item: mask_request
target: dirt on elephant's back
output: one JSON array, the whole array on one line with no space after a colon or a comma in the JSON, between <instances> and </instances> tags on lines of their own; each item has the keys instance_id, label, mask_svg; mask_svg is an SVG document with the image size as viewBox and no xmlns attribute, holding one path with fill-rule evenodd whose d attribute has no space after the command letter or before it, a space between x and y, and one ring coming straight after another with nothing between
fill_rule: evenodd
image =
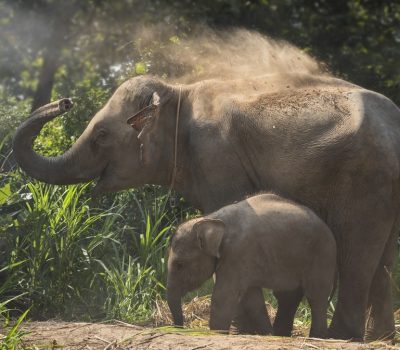
<instances>
[{"instance_id":1,"label":"dirt on elephant's back","mask_svg":"<svg viewBox=\"0 0 400 350\"><path fill-rule=\"evenodd\" d=\"M300 337L284 338L276 337L225 335L188 332L177 332L170 329L163 329L147 328L120 323L109 324L99 323L79 323L51 321L44 322L32 322L25 325L23 330L27 332L23 339L26 346L35 349L63 349L112 350L143 349L166 350L235 349L263 350L268 349L347 349L351 350L360 349L399 349L381 342L366 344L332 340L323 340Z\"/></svg>"}]
</instances>

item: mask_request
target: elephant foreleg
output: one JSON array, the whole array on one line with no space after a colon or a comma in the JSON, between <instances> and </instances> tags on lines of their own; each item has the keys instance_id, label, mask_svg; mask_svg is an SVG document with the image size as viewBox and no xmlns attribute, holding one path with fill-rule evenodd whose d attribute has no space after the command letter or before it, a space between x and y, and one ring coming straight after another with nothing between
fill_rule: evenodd
<instances>
[{"instance_id":1,"label":"elephant foreleg","mask_svg":"<svg viewBox=\"0 0 400 350\"><path fill-rule=\"evenodd\" d=\"M227 285L220 281L221 280L216 280L213 291L211 302L211 307L210 320L209 324L211 330L224 331L228 332L233 318L238 307L239 301L239 291L232 287L232 285Z\"/></svg>"},{"instance_id":2,"label":"elephant foreleg","mask_svg":"<svg viewBox=\"0 0 400 350\"><path fill-rule=\"evenodd\" d=\"M255 334L264 335L272 333L272 328L269 316L265 306L264 296L261 288L249 288L243 296L239 304L237 313L232 324L232 332L242 334Z\"/></svg>"}]
</instances>

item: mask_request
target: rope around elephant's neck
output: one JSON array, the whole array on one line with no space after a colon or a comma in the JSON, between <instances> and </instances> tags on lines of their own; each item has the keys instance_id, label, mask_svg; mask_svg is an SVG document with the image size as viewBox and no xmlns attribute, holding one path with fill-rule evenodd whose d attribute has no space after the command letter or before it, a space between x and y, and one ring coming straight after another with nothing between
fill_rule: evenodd
<instances>
[{"instance_id":1,"label":"rope around elephant's neck","mask_svg":"<svg viewBox=\"0 0 400 350\"><path fill-rule=\"evenodd\" d=\"M182 90L182 86L180 84L179 89L178 102L177 106L176 115L175 132L174 149L174 159L173 168L170 186L169 187L169 191L171 191L172 190L175 183L177 171L177 160L178 140L179 120L180 113L181 97Z\"/></svg>"}]
</instances>

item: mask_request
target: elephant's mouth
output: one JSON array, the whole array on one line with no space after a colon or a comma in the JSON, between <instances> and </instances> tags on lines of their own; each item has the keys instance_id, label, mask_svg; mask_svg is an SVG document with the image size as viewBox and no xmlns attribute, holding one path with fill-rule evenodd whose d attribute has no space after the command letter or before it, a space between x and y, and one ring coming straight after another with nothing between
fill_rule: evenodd
<instances>
[{"instance_id":1,"label":"elephant's mouth","mask_svg":"<svg viewBox=\"0 0 400 350\"><path fill-rule=\"evenodd\" d=\"M120 191L131 187L131 182L130 178L123 177L112 164L111 162L108 162L101 172L99 176L95 180L96 183L92 191L92 197L97 197L103 194Z\"/></svg>"},{"instance_id":2,"label":"elephant's mouth","mask_svg":"<svg viewBox=\"0 0 400 350\"><path fill-rule=\"evenodd\" d=\"M109 162L104 168L97 179L96 182L95 186L92 191L92 195L93 197L97 197L112 190L107 187L110 187L106 184L109 182L108 169L109 171Z\"/></svg>"}]
</instances>

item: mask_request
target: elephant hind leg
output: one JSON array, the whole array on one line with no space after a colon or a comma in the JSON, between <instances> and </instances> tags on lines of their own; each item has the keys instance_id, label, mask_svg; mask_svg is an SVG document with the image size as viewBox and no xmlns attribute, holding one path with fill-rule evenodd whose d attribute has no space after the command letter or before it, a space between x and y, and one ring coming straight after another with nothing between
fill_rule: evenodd
<instances>
[{"instance_id":1,"label":"elephant hind leg","mask_svg":"<svg viewBox=\"0 0 400 350\"><path fill-rule=\"evenodd\" d=\"M338 196L335 208L328 219L328 224L336 238L338 257L338 273L339 277L338 300L333 318L329 328L329 337L343 339L364 340L366 313L369 298L369 294L373 279L379 265L396 220L397 212L396 194L390 177L385 173L377 171L370 174L365 173L363 177L370 182L370 186L366 189L366 182L356 178L342 184L342 190L348 193L342 197ZM389 286L380 285L384 290ZM386 289L383 294L387 295Z\"/></svg>"},{"instance_id":2,"label":"elephant hind leg","mask_svg":"<svg viewBox=\"0 0 400 350\"><path fill-rule=\"evenodd\" d=\"M321 296L316 297L309 297L307 298L309 302L311 310L312 318L311 327L309 335L310 337L321 338L327 338L327 314L328 300L324 298L321 298Z\"/></svg>"},{"instance_id":3,"label":"elephant hind leg","mask_svg":"<svg viewBox=\"0 0 400 350\"><path fill-rule=\"evenodd\" d=\"M395 329L393 313L391 286L391 272L394 267L397 251L398 225L395 226L389 239L386 244L384 252L374 275L369 293L366 327L365 337L365 341L384 340L389 340L394 338L395 333Z\"/></svg>"},{"instance_id":4,"label":"elephant hind leg","mask_svg":"<svg viewBox=\"0 0 400 350\"><path fill-rule=\"evenodd\" d=\"M355 341L363 341L365 329L365 319L368 302L368 297L374 274L378 267L379 261L385 246L385 241L366 247L360 236L360 241L353 241L351 245L351 254L347 254L347 259L339 260L339 285L338 300L335 311L329 330L329 336L333 338L342 339L351 339ZM342 246L341 253L345 253L345 247ZM380 292L386 296L387 290ZM385 231L385 225L382 225L382 230ZM379 230L377 230L376 237L378 237ZM390 286L380 286L386 288ZM386 226L386 230L389 230Z\"/></svg>"},{"instance_id":5,"label":"elephant hind leg","mask_svg":"<svg viewBox=\"0 0 400 350\"><path fill-rule=\"evenodd\" d=\"M312 320L311 322L310 337L325 338L328 336L327 323L327 310L329 302L328 300L332 289L334 271L329 271L327 268L326 276L319 274L320 278L309 279L305 284L305 295L310 306L311 310Z\"/></svg>"},{"instance_id":6,"label":"elephant hind leg","mask_svg":"<svg viewBox=\"0 0 400 350\"><path fill-rule=\"evenodd\" d=\"M293 324L296 311L303 297L303 292L302 288L290 291L274 291L274 295L278 302L278 308L276 316L274 321L273 328L273 334L277 336L290 336L293 328Z\"/></svg>"}]
</instances>

